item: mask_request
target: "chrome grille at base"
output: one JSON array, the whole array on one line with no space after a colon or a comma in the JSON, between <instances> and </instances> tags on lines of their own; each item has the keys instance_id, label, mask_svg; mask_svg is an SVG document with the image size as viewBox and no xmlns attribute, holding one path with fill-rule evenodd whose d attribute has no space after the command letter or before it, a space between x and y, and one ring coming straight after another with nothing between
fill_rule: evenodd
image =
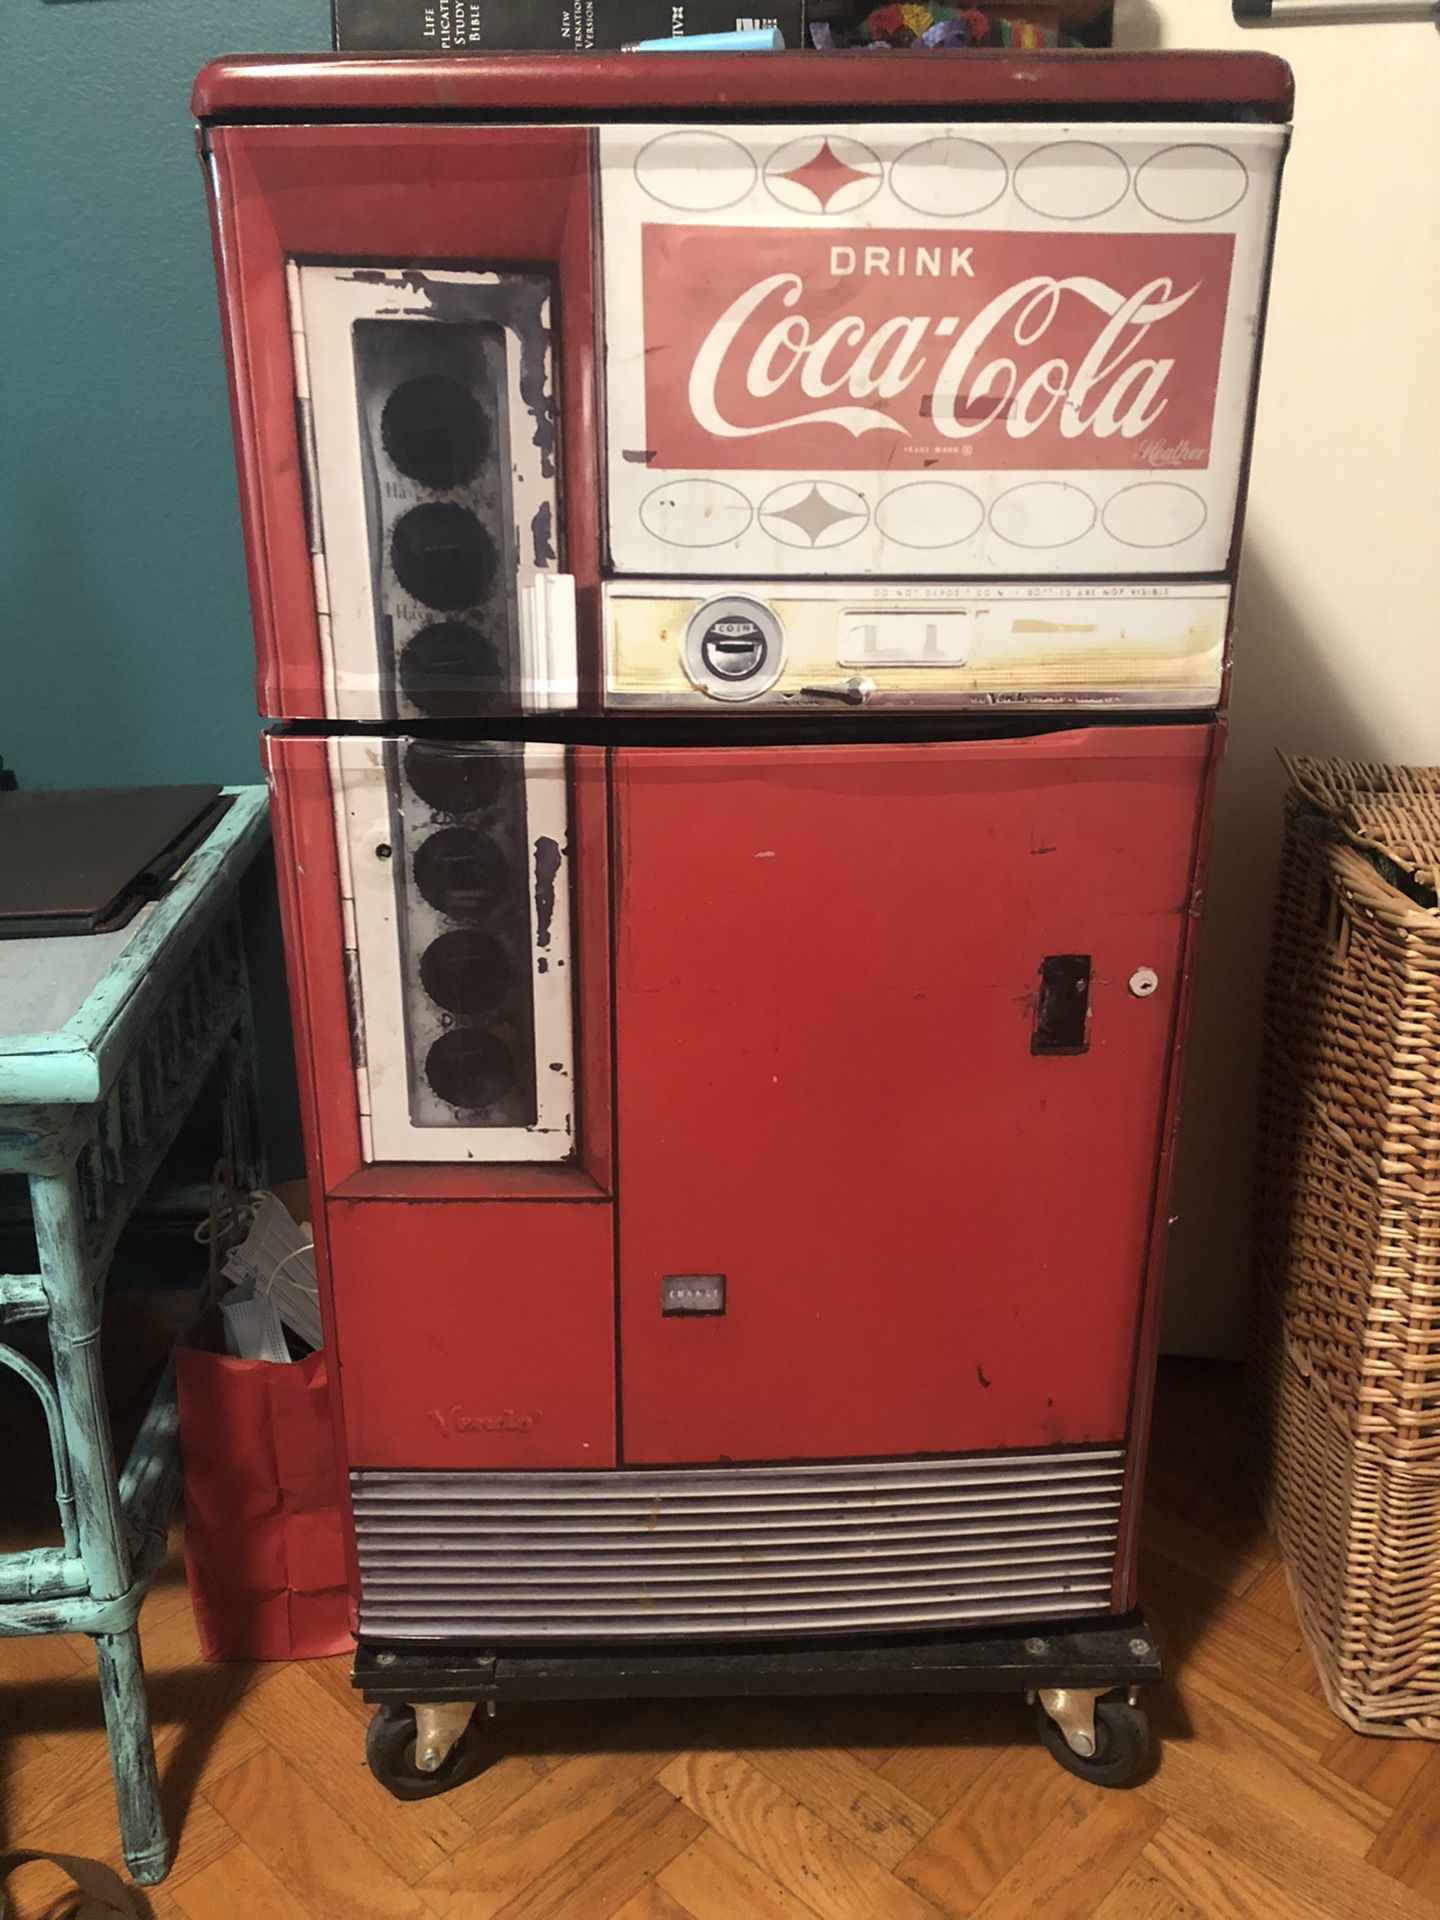
<instances>
[{"instance_id":1,"label":"chrome grille at base","mask_svg":"<svg viewBox=\"0 0 1440 1920\"><path fill-rule=\"evenodd\" d=\"M898 1631L1106 1612L1109 1608L1122 1487L1123 1453L1108 1449L820 1466L551 1473L356 1472L352 1487L361 1576L361 1631L371 1637L459 1642L698 1638L881 1630Z\"/></svg>"}]
</instances>

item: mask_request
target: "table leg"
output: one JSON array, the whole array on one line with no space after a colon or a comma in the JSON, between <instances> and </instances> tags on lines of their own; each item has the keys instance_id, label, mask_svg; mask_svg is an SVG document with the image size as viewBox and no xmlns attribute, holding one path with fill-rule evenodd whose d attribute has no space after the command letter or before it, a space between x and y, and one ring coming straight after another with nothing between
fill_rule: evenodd
<instances>
[{"instance_id":1,"label":"table leg","mask_svg":"<svg viewBox=\"0 0 1440 1920\"><path fill-rule=\"evenodd\" d=\"M62 1425L74 1489L76 1537L93 1598L120 1599L132 1585L132 1564L124 1529L100 1361L101 1277L92 1270L79 1178L74 1164L58 1175L31 1175L31 1196L42 1284L49 1304L49 1332ZM168 1856L137 1630L133 1624L120 1632L94 1635L114 1785L126 1860L136 1880L150 1885L164 1876Z\"/></svg>"},{"instance_id":2,"label":"table leg","mask_svg":"<svg viewBox=\"0 0 1440 1920\"><path fill-rule=\"evenodd\" d=\"M110 1600L124 1593L130 1584L130 1564L119 1507L117 1481L100 1358L101 1306L99 1277L93 1273L77 1169L71 1164L62 1174L30 1176L31 1198L42 1285L49 1305L49 1331L61 1417L72 1472L78 1542L93 1596Z\"/></svg>"},{"instance_id":3,"label":"table leg","mask_svg":"<svg viewBox=\"0 0 1440 1920\"><path fill-rule=\"evenodd\" d=\"M160 1804L158 1780L138 1629L133 1626L119 1633L95 1635L95 1647L123 1852L132 1879L143 1885L155 1885L166 1875L170 1844Z\"/></svg>"}]
</instances>

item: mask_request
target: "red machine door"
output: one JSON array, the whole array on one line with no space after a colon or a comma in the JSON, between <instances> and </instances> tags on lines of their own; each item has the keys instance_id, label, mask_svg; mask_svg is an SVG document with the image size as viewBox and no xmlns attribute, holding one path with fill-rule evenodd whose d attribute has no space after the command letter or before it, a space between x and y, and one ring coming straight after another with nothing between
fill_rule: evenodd
<instances>
[{"instance_id":1,"label":"red machine door","mask_svg":"<svg viewBox=\"0 0 1440 1920\"><path fill-rule=\"evenodd\" d=\"M622 1450L629 1463L853 1457L1116 1441L1126 1429L1210 727L1077 729L993 742L620 750L615 754Z\"/></svg>"}]
</instances>

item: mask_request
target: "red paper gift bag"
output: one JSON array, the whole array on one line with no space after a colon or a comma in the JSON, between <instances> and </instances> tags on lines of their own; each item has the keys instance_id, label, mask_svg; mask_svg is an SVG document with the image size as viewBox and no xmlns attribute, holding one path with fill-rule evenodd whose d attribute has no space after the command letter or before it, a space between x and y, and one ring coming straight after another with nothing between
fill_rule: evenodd
<instances>
[{"instance_id":1,"label":"red paper gift bag","mask_svg":"<svg viewBox=\"0 0 1440 1920\"><path fill-rule=\"evenodd\" d=\"M319 1351L292 1365L242 1359L183 1347L175 1353L186 1507L185 1565L202 1651L208 1660L260 1660L317 1657L348 1651L352 1645L342 1529L340 1478L331 1425L325 1355Z\"/></svg>"}]
</instances>

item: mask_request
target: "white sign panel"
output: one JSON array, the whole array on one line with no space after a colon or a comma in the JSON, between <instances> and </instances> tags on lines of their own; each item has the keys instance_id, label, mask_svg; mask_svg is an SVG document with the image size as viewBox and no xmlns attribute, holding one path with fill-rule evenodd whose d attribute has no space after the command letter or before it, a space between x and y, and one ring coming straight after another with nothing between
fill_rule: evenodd
<instances>
[{"instance_id":1,"label":"white sign panel","mask_svg":"<svg viewBox=\"0 0 1440 1920\"><path fill-rule=\"evenodd\" d=\"M1277 127L1053 124L601 128L608 524L613 566L632 573L1080 575L1219 571L1227 562L1244 451L1275 188L1286 132Z\"/></svg>"}]
</instances>

